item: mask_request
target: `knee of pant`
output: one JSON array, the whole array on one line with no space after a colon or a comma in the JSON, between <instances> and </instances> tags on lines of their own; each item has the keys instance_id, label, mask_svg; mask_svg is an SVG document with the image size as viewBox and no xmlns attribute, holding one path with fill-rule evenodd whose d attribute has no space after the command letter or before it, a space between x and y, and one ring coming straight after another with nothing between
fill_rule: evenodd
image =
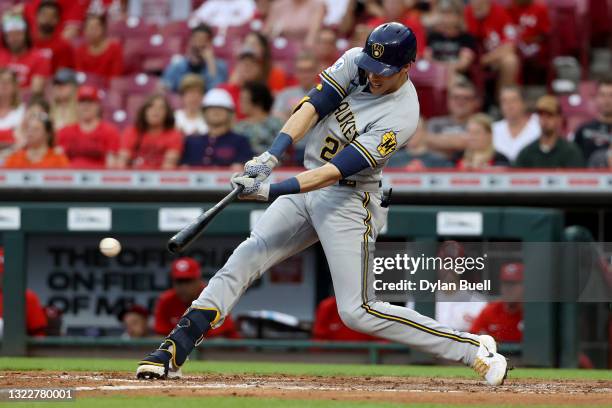
<instances>
[{"instance_id":1,"label":"knee of pant","mask_svg":"<svg viewBox=\"0 0 612 408\"><path fill-rule=\"evenodd\" d=\"M355 308L339 308L338 311L341 319L346 326L353 330L360 332L368 332L369 330L366 317L364 311L359 307Z\"/></svg>"}]
</instances>

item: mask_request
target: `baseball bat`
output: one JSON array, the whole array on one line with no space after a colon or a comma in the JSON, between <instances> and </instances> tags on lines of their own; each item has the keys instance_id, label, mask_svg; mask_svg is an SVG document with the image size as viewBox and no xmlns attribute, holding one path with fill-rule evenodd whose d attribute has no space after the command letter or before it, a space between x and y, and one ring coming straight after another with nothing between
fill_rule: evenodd
<instances>
[{"instance_id":1,"label":"baseball bat","mask_svg":"<svg viewBox=\"0 0 612 408\"><path fill-rule=\"evenodd\" d=\"M168 242L167 247L170 252L176 254L182 252L199 237L216 215L220 212L229 204L235 200L245 187L241 185L238 185L227 195L213 207L202 214L172 237Z\"/></svg>"}]
</instances>

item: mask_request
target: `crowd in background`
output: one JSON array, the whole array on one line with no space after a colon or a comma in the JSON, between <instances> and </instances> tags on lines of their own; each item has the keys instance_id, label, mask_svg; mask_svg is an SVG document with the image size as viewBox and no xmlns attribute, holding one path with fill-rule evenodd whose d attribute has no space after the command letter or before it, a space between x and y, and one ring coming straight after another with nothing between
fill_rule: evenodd
<instances>
[{"instance_id":1,"label":"crowd in background","mask_svg":"<svg viewBox=\"0 0 612 408\"><path fill-rule=\"evenodd\" d=\"M412 70L442 69L442 92L447 104L439 103L434 113L427 108L430 96L415 79L424 117L407 146L392 157L389 166L402 169L451 168L462 170L511 167L528 168L612 168L612 79L601 77L593 87L593 108L584 122L569 126L560 97L550 94L527 100L524 87L529 84L547 85L550 78L553 44L550 6L544 0L257 0L34 0L23 2L2 2L0 65L0 162L7 168L55 168L164 169L237 166L267 149L294 107L319 80L318 74L336 61L347 48L363 45L370 30L383 22L400 21L413 29L418 40L418 60ZM285 159L284 165L302 165L304 142L295 146Z\"/></svg>"}]
</instances>

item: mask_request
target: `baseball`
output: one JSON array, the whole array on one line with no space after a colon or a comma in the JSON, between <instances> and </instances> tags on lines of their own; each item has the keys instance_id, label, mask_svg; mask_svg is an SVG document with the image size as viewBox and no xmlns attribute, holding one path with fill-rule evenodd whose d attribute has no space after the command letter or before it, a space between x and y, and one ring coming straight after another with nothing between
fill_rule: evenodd
<instances>
[{"instance_id":1,"label":"baseball","mask_svg":"<svg viewBox=\"0 0 612 408\"><path fill-rule=\"evenodd\" d=\"M117 239L108 237L104 238L100 241L99 247L100 251L107 257L114 257L118 255L121 250L121 244Z\"/></svg>"}]
</instances>

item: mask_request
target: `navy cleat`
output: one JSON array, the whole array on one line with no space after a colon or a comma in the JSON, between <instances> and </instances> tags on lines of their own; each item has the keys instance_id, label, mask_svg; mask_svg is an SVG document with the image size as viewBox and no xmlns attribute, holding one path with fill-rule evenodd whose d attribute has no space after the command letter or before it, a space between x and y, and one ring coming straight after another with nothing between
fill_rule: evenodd
<instances>
[{"instance_id":1,"label":"navy cleat","mask_svg":"<svg viewBox=\"0 0 612 408\"><path fill-rule=\"evenodd\" d=\"M206 333L210 328L212 323L214 323L218 320L219 314L216 310L191 308L186 311L177 325L159 347L139 362L136 372L137 378L151 380L173 378L179 378L182 376L181 367L185 362L193 349L202 342Z\"/></svg>"}]
</instances>

